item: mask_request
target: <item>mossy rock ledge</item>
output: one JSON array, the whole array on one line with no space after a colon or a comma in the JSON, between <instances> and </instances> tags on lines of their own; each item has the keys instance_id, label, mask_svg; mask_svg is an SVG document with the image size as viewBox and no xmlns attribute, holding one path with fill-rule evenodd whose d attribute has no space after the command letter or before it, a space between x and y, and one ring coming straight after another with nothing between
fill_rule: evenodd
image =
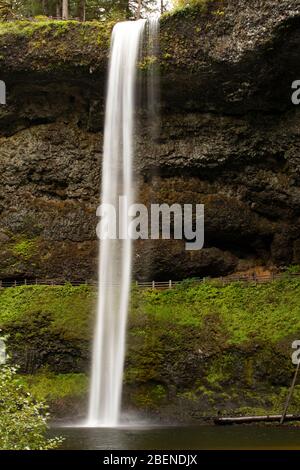
<instances>
[{"instance_id":1,"label":"mossy rock ledge","mask_svg":"<svg viewBox=\"0 0 300 470\"><path fill-rule=\"evenodd\" d=\"M220 412L224 414L269 414L282 412L295 367L291 362L292 342L300 336L300 280L288 278L262 285L232 283L225 287L215 282L198 285L193 281L187 281L169 291L144 291L133 288L128 328L123 400L123 411L156 422L188 422L201 423L208 422ZM47 399L54 418L80 419L86 414L88 397L88 381L91 354L90 350L95 312L96 291L88 286L73 287L66 285L61 287L32 286L11 288L0 291L0 324L12 363L19 365L20 380L39 398ZM298 413L300 404L300 386L297 384L290 408L291 412Z\"/></svg>"}]
</instances>

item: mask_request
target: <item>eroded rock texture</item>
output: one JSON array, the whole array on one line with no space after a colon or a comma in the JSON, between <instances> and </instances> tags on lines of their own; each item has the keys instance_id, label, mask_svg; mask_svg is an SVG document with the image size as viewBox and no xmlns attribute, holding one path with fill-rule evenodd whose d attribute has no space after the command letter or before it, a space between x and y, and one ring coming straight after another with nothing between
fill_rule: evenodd
<instances>
[{"instance_id":1,"label":"eroded rock texture","mask_svg":"<svg viewBox=\"0 0 300 470\"><path fill-rule=\"evenodd\" d=\"M209 1L205 8L186 10L163 19L161 27L161 128L156 140L150 139L146 126L140 126L137 142L136 171L141 202L204 203L206 211L205 248L199 252L187 252L180 241L141 241L136 244L135 261L135 278L178 279L190 276L222 275L257 265L282 266L300 262L300 162L299 158L300 110L291 103L292 82L300 78L300 1L261 0ZM0 108L0 214L0 279L49 278L87 279L95 277L97 252L95 229L97 221L95 214L100 192L103 130L105 74L108 51L108 40L98 41L98 28L86 26L83 34L81 25L72 24L58 35L54 25L19 36L16 31L3 34L0 39L1 57L1 76L7 83L8 105Z\"/></svg>"}]
</instances>

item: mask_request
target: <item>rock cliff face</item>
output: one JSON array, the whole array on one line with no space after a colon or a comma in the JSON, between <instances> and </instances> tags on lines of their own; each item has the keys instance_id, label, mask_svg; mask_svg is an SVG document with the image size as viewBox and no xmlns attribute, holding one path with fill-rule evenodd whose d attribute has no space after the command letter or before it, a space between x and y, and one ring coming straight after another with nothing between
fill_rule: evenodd
<instances>
[{"instance_id":1,"label":"rock cliff face","mask_svg":"<svg viewBox=\"0 0 300 470\"><path fill-rule=\"evenodd\" d=\"M224 274L258 265L277 266L300 263L300 165L299 161L300 111L291 101L292 82L300 78L300 0L229 1L208 1L198 8L184 10L162 19L160 36L161 100L161 127L156 140L148 139L147 126L141 127L137 141L136 172L140 190L140 202L205 203L206 240L204 249L198 252L186 252L180 241L136 242L135 277L162 279ZM7 84L7 106L0 106L0 163L1 171L0 202L0 279L45 277L87 279L95 276L97 245L95 233L97 207L100 189L103 130L105 80L111 25L69 22L23 23L0 26L0 78ZM141 77L147 67L141 66Z\"/></svg>"}]
</instances>

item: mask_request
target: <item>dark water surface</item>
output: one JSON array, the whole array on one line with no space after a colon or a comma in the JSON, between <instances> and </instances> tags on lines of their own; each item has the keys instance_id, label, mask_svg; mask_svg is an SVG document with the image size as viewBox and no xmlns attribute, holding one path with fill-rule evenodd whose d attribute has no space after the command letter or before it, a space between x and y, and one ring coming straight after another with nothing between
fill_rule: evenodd
<instances>
[{"instance_id":1,"label":"dark water surface","mask_svg":"<svg viewBox=\"0 0 300 470\"><path fill-rule=\"evenodd\" d=\"M168 427L124 427L111 429L97 428L66 427L52 428L49 435L62 435L65 439L61 449L72 450L181 450L248 449L300 449L300 428L284 426L229 426L225 427L211 426Z\"/></svg>"}]
</instances>

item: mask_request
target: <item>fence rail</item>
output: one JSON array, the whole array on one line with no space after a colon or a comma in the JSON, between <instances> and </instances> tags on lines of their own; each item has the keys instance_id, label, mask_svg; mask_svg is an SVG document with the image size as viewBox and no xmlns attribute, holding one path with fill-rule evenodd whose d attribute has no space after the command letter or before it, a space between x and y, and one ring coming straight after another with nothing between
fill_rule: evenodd
<instances>
[{"instance_id":1,"label":"fence rail","mask_svg":"<svg viewBox=\"0 0 300 470\"><path fill-rule=\"evenodd\" d=\"M250 275L231 275L224 277L212 278L208 277L200 278L193 278L192 280L195 284L199 284L207 282L213 282L218 283L224 286L233 282L237 282L261 284L284 278L290 278L299 277L300 273L269 273L257 275L256 274ZM36 285L58 286L62 286L66 284L70 284L74 286L84 285L97 286L98 282L95 280L84 280L76 279L78 280L58 279L18 279L14 280L0 280L0 288L8 288L27 285L29 286ZM133 284L137 287L143 289L171 289L183 282L182 280L156 281L134 281Z\"/></svg>"}]
</instances>

